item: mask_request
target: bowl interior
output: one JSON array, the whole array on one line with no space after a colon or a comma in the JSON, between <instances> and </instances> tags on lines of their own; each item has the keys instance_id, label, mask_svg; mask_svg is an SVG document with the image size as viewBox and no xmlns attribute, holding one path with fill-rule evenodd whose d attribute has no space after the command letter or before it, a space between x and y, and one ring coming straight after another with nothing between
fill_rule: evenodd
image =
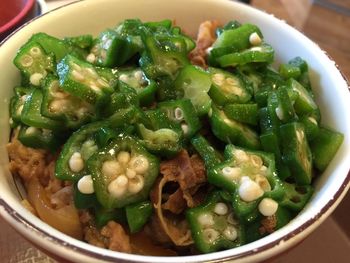
<instances>
[{"instance_id":1,"label":"bowl interior","mask_svg":"<svg viewBox=\"0 0 350 263\"><path fill-rule=\"evenodd\" d=\"M73 36L88 33L96 34L109 27L113 27L120 21L127 18L139 18L145 21L168 19L174 19L188 34L195 36L200 23L205 20L218 20L223 23L234 19L244 22L256 23L261 29L267 42L274 46L277 63L285 62L296 56L304 58L309 64L311 81L316 95L316 99L321 108L323 125L330 126L341 132L345 135L345 140L335 158L324 173L316 181L316 190L312 199L300 215L284 228L265 238L242 247L208 255L193 256L186 258L186 262L205 260L213 260L221 258L250 256L252 260L267 258L285 249L289 246L302 239L304 235L312 231L335 207L345 193L349 179L347 175L350 167L350 118L346 118L345 112L350 112L350 100L348 86L334 64L318 47L299 32L272 16L238 3L222 0L182 0L172 1L150 0L129 1L123 0L100 0L75 3L46 14L40 18L33 21L13 35L0 46L0 82L2 86L0 90L1 105L0 112L0 125L2 132L0 136L0 160L1 164L0 173L0 196L7 207L13 209L28 224L37 226L41 234L30 237L28 230L12 218L4 209L0 209L1 214L25 235L50 251L54 243L61 244L60 239L68 243L66 249L61 245L55 246L55 251L59 253L70 247L75 246L84 250L85 256L75 255L80 253L72 252L74 259L82 259L89 254L94 256L99 253L108 259L115 257L126 260L159 262L161 261L176 262L176 258L155 258L123 254L100 249L70 238L53 229L25 210L20 203L20 197L7 167L8 159L5 147L9 137L8 108L9 99L12 94L12 88L20 82L19 72L12 63L17 50L33 33L44 32L59 37ZM46 238L51 242L43 242ZM256 255L252 251L261 252Z\"/></svg>"}]
</instances>

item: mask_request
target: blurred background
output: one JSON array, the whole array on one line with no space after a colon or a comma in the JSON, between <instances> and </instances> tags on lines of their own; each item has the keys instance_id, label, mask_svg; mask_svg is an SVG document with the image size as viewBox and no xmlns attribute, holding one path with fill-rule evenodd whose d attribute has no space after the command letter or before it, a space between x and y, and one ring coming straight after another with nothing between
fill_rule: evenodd
<instances>
[{"instance_id":1,"label":"blurred background","mask_svg":"<svg viewBox=\"0 0 350 263\"><path fill-rule=\"evenodd\" d=\"M350 80L350 0L248 0L242 1L268 13L272 14L298 29L314 41L331 56L347 79ZM345 263L350 262L350 192L333 214L313 233L297 247L268 262L275 263L290 263L295 262L304 263L308 262L326 263L330 262ZM34 17L55 8L73 1L69 0L0 0L0 41L22 24ZM0 217L0 248L1 262L20 263L55 263L55 261L39 251L12 229Z\"/></svg>"}]
</instances>

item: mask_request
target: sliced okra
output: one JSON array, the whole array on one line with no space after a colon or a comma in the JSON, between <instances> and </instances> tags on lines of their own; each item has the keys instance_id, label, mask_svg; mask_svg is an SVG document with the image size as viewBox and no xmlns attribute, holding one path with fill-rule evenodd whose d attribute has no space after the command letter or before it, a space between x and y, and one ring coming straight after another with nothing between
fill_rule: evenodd
<instances>
[{"instance_id":1,"label":"sliced okra","mask_svg":"<svg viewBox=\"0 0 350 263\"><path fill-rule=\"evenodd\" d=\"M94 106L78 97L74 96L69 93L65 91L60 87L59 80L54 76L49 76L44 83L46 83L43 89L43 102L41 107L41 111L43 115L49 118L64 121L67 127L71 129L76 129L84 124L93 120L96 118L95 110Z\"/></svg>"},{"instance_id":2,"label":"sliced okra","mask_svg":"<svg viewBox=\"0 0 350 263\"><path fill-rule=\"evenodd\" d=\"M108 69L102 70L96 68L90 64L68 54L57 66L57 72L59 76L60 85L63 90L92 104L98 103L107 99L109 95L114 91L115 80L112 78L112 74L105 74Z\"/></svg>"},{"instance_id":3,"label":"sliced okra","mask_svg":"<svg viewBox=\"0 0 350 263\"><path fill-rule=\"evenodd\" d=\"M246 87L246 84L239 75L230 73L219 69L211 68L210 71L212 84L208 94L213 100L217 105L224 105L228 103L245 103L249 101L252 96L250 87Z\"/></svg>"},{"instance_id":4,"label":"sliced okra","mask_svg":"<svg viewBox=\"0 0 350 263\"><path fill-rule=\"evenodd\" d=\"M155 81L147 78L141 69L137 68L134 69L118 71L118 79L123 83L124 83L136 91L139 101L141 105L146 106L151 104L155 99L155 94L157 90L157 86Z\"/></svg>"},{"instance_id":5,"label":"sliced okra","mask_svg":"<svg viewBox=\"0 0 350 263\"><path fill-rule=\"evenodd\" d=\"M55 60L53 55L46 52L40 44L34 41L28 41L25 45L21 47L14 59L14 63L18 69L22 72L23 76L25 76L31 85L40 86L41 82L46 76L47 74L55 71Z\"/></svg>"}]
</instances>

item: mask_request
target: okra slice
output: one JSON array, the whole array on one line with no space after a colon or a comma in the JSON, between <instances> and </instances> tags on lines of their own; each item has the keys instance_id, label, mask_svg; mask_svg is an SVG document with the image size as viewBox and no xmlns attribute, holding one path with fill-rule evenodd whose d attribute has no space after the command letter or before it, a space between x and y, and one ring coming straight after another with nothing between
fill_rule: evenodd
<instances>
[{"instance_id":1,"label":"okra slice","mask_svg":"<svg viewBox=\"0 0 350 263\"><path fill-rule=\"evenodd\" d=\"M197 115L194 107L189 99L181 99L177 100L174 100L162 102L158 104L158 108L166 114L170 120L180 124L185 138L192 138L195 133L200 129L201 123Z\"/></svg>"},{"instance_id":2,"label":"okra slice","mask_svg":"<svg viewBox=\"0 0 350 263\"><path fill-rule=\"evenodd\" d=\"M78 182L83 176L88 175L86 164L86 161L98 150L98 146L96 140L95 134L103 127L108 127L108 123L100 121L87 124L83 126L72 134L64 145L62 150L57 160L55 168L55 177L61 180L66 180Z\"/></svg>"},{"instance_id":3,"label":"okra slice","mask_svg":"<svg viewBox=\"0 0 350 263\"><path fill-rule=\"evenodd\" d=\"M269 114L272 116L272 119L277 119L274 121L277 126L279 122L284 123L290 122L294 120L296 120L297 116L296 115L286 87L282 86L277 89L278 90L271 91L271 92L268 97L268 104L267 106Z\"/></svg>"},{"instance_id":4,"label":"okra slice","mask_svg":"<svg viewBox=\"0 0 350 263\"><path fill-rule=\"evenodd\" d=\"M214 61L220 55L224 55L229 53L243 50L249 48L252 44L249 37L253 34L261 40L263 38L262 34L260 30L256 25L248 24L244 24L238 27L229 28L221 33L212 46L213 48L210 53L210 60ZM220 53L216 51L221 49Z\"/></svg>"},{"instance_id":5,"label":"okra slice","mask_svg":"<svg viewBox=\"0 0 350 263\"><path fill-rule=\"evenodd\" d=\"M118 78L120 82L124 83L130 87L135 90L138 97L139 102L144 106L150 105L155 99L155 94L157 90L157 85L155 81L147 78L143 71L139 68L134 68L136 69L124 70L118 71Z\"/></svg>"},{"instance_id":6,"label":"okra slice","mask_svg":"<svg viewBox=\"0 0 350 263\"><path fill-rule=\"evenodd\" d=\"M297 122L292 122L280 126L280 131L282 150L282 158L289 168L295 181L299 185L307 185L311 184L312 178L312 156L307 140L303 125Z\"/></svg>"},{"instance_id":7,"label":"okra slice","mask_svg":"<svg viewBox=\"0 0 350 263\"><path fill-rule=\"evenodd\" d=\"M187 51L169 48L167 45L162 45L155 37L153 33L146 27L142 27L140 31L141 36L144 47L144 51L139 61L139 63L142 69L149 78L154 79L159 78L157 77L167 76L174 80L179 70L186 66L190 64L187 55Z\"/></svg>"},{"instance_id":8,"label":"okra slice","mask_svg":"<svg viewBox=\"0 0 350 263\"><path fill-rule=\"evenodd\" d=\"M116 31L109 29L100 34L98 38L96 39L94 44L90 51L90 53L87 57L86 60L91 63L101 66L106 67L113 67L122 65L133 55L139 50L138 46L134 45L128 41L126 37L119 36Z\"/></svg>"},{"instance_id":9,"label":"okra slice","mask_svg":"<svg viewBox=\"0 0 350 263\"><path fill-rule=\"evenodd\" d=\"M294 93L296 98L294 104L294 108L296 113L299 114L305 114L313 112L318 109L318 107L313 98L311 91L309 91L302 86L299 82L293 79L289 79L287 82L287 87L288 91L292 94Z\"/></svg>"},{"instance_id":10,"label":"okra slice","mask_svg":"<svg viewBox=\"0 0 350 263\"><path fill-rule=\"evenodd\" d=\"M322 172L326 169L328 165L334 157L342 143L344 139L344 135L341 133L325 127L321 127L318 132L314 139L310 142L310 146L313 157L314 164L317 169Z\"/></svg>"},{"instance_id":11,"label":"okra slice","mask_svg":"<svg viewBox=\"0 0 350 263\"><path fill-rule=\"evenodd\" d=\"M280 203L281 206L287 208L287 209L292 211L297 212L301 211L307 203L311 197L314 191L314 189L312 185L306 185L300 186L295 184L284 182L283 181L283 186L285 193L284 197L283 198Z\"/></svg>"},{"instance_id":12,"label":"okra slice","mask_svg":"<svg viewBox=\"0 0 350 263\"><path fill-rule=\"evenodd\" d=\"M208 113L210 109L211 103L211 99L208 94L208 92L210 89L212 82L209 74L200 68L196 66L192 65L188 65L181 70L178 75L175 81L175 89L183 93L183 98L191 100L192 103L197 112L198 116L202 116Z\"/></svg>"},{"instance_id":13,"label":"okra slice","mask_svg":"<svg viewBox=\"0 0 350 263\"><path fill-rule=\"evenodd\" d=\"M43 115L49 118L64 121L67 127L71 129L76 129L80 127L84 124L93 120L96 119L95 109L94 105L87 102L66 92L60 87L59 80L54 76L48 76L45 82L46 83L43 89L43 102L41 107L41 111Z\"/></svg>"},{"instance_id":14,"label":"okra slice","mask_svg":"<svg viewBox=\"0 0 350 263\"><path fill-rule=\"evenodd\" d=\"M212 84L208 94L213 100L217 105L224 105L228 103L246 103L251 99L252 95L251 91L251 87L246 87L247 83L245 83L242 79L243 76L239 76L238 74L232 74L226 71L221 70L213 68L209 69Z\"/></svg>"},{"instance_id":15,"label":"okra slice","mask_svg":"<svg viewBox=\"0 0 350 263\"><path fill-rule=\"evenodd\" d=\"M199 134L198 134L191 139L191 143L192 145L199 154L203 160L207 169L209 169L223 161L223 157L221 153L212 146L205 137Z\"/></svg>"},{"instance_id":16,"label":"okra slice","mask_svg":"<svg viewBox=\"0 0 350 263\"><path fill-rule=\"evenodd\" d=\"M49 150L52 152L54 152L60 147L63 140L58 136L51 130L21 125L21 127L18 136L18 140L24 145L28 147L34 148L45 149Z\"/></svg>"},{"instance_id":17,"label":"okra slice","mask_svg":"<svg viewBox=\"0 0 350 263\"><path fill-rule=\"evenodd\" d=\"M321 118L319 109L318 109L313 112L299 116L299 122L301 122L304 126L305 132L309 143L311 141L317 136L320 129L320 118Z\"/></svg>"},{"instance_id":18,"label":"okra slice","mask_svg":"<svg viewBox=\"0 0 350 263\"><path fill-rule=\"evenodd\" d=\"M281 64L279 68L279 72L281 76L285 79L293 78L296 79L300 77L301 73L301 71L299 67L295 65L287 64Z\"/></svg>"},{"instance_id":19,"label":"okra slice","mask_svg":"<svg viewBox=\"0 0 350 263\"><path fill-rule=\"evenodd\" d=\"M214 166L208 172L208 181L213 184L226 190L232 195L232 202L233 208L239 218L248 222L253 220L261 213L265 213L265 206L262 207L262 211L259 211L259 203L265 198L269 198L277 201L281 199L284 193L281 182L276 173L273 154L259 151L253 151L231 145L227 145L225 149L225 161ZM271 212L277 212L278 204L276 210Z\"/></svg>"},{"instance_id":20,"label":"okra slice","mask_svg":"<svg viewBox=\"0 0 350 263\"><path fill-rule=\"evenodd\" d=\"M183 132L179 124L170 120L164 113L158 109L156 110L150 110L146 112L147 119L142 121L144 122L137 125L137 130L142 143L145 147L148 150L152 153L167 157L176 155L182 148L183 140Z\"/></svg>"},{"instance_id":21,"label":"okra slice","mask_svg":"<svg viewBox=\"0 0 350 263\"><path fill-rule=\"evenodd\" d=\"M215 136L221 140L228 143L233 143L243 147L247 147L253 149L260 149L260 143L258 135L255 131L248 126L242 123L228 118L224 111L217 108L213 105L211 113L209 117L210 118L211 128Z\"/></svg>"},{"instance_id":22,"label":"okra slice","mask_svg":"<svg viewBox=\"0 0 350 263\"><path fill-rule=\"evenodd\" d=\"M24 104L28 96L33 92L34 88L22 87L15 87L14 90L14 95L11 99L10 108L10 112L11 118L14 123L20 123L21 121L21 115L23 110Z\"/></svg>"},{"instance_id":23,"label":"okra slice","mask_svg":"<svg viewBox=\"0 0 350 263\"><path fill-rule=\"evenodd\" d=\"M204 203L194 208L188 209L186 212L186 218L189 223L193 239L197 249L203 253L208 253L240 246L245 243L245 229L243 224L241 224L231 207L230 203L223 199L219 191L216 191L209 194L209 195Z\"/></svg>"},{"instance_id":24,"label":"okra slice","mask_svg":"<svg viewBox=\"0 0 350 263\"><path fill-rule=\"evenodd\" d=\"M146 200L159 172L159 162L157 158L151 154L140 144L136 138L125 135L121 135L106 147L98 151L89 159L87 164L89 173L93 179L95 193L100 204L107 209L114 208L120 208L130 204Z\"/></svg>"},{"instance_id":25,"label":"okra slice","mask_svg":"<svg viewBox=\"0 0 350 263\"><path fill-rule=\"evenodd\" d=\"M135 233L140 231L150 218L152 214L153 209L153 205L150 201L146 200L148 201L144 201L126 206L125 208L128 225L131 233Z\"/></svg>"},{"instance_id":26,"label":"okra slice","mask_svg":"<svg viewBox=\"0 0 350 263\"><path fill-rule=\"evenodd\" d=\"M69 54L70 54L77 57L82 59L86 57L87 53L85 50L74 45L72 45L68 43L63 40L59 39L45 33L40 32L35 34L31 37L29 41L33 41L39 43L48 54L54 54L57 62L61 60L65 56Z\"/></svg>"},{"instance_id":27,"label":"okra slice","mask_svg":"<svg viewBox=\"0 0 350 263\"><path fill-rule=\"evenodd\" d=\"M242 65L250 63L272 63L274 59L274 49L269 45L265 43L259 46L255 46L240 52L236 52L221 56L216 59L221 67L226 67L233 66Z\"/></svg>"},{"instance_id":28,"label":"okra slice","mask_svg":"<svg viewBox=\"0 0 350 263\"><path fill-rule=\"evenodd\" d=\"M224 111L227 116L231 119L244 123L252 125L257 125L258 123L258 108L257 104L253 103L249 104L226 104L224 107Z\"/></svg>"},{"instance_id":29,"label":"okra slice","mask_svg":"<svg viewBox=\"0 0 350 263\"><path fill-rule=\"evenodd\" d=\"M59 80L61 88L65 91L73 95L80 98L85 101L92 104L99 103L107 99L109 95L114 91L114 87L115 83L113 79L107 79L106 76L112 76L110 75L106 75L104 70L99 71L99 70L90 64L68 54L57 66L57 72L59 76Z\"/></svg>"},{"instance_id":30,"label":"okra slice","mask_svg":"<svg viewBox=\"0 0 350 263\"><path fill-rule=\"evenodd\" d=\"M34 89L26 98L23 106L23 110L21 112L21 122L29 126L33 126L33 127L46 129L56 131L61 131L66 129L66 128L63 122L42 116L41 109L43 98L43 94L41 89Z\"/></svg>"},{"instance_id":31,"label":"okra slice","mask_svg":"<svg viewBox=\"0 0 350 263\"><path fill-rule=\"evenodd\" d=\"M72 37L68 37L64 38L64 41L71 45L73 45L83 49L90 49L93 44L93 36L89 34L85 34L87 35L83 35Z\"/></svg>"},{"instance_id":32,"label":"okra slice","mask_svg":"<svg viewBox=\"0 0 350 263\"><path fill-rule=\"evenodd\" d=\"M55 60L53 55L46 52L40 44L34 41L28 41L25 45L21 47L14 59L14 64L21 72L29 82L32 85L36 86L40 86L41 81L45 78L47 74L55 72Z\"/></svg>"}]
</instances>

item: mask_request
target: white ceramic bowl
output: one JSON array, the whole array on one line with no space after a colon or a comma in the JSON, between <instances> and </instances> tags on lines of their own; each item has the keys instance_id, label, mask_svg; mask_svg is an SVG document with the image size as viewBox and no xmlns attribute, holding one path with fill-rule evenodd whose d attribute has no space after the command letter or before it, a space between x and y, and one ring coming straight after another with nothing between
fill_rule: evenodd
<instances>
[{"instance_id":1,"label":"white ceramic bowl","mask_svg":"<svg viewBox=\"0 0 350 263\"><path fill-rule=\"evenodd\" d=\"M0 51L0 102L0 144L0 213L12 226L33 243L50 253L75 262L170 262L224 261L230 259L237 259L237 262L248 262L264 260L284 251L302 240L326 219L342 199L349 187L350 149L350 118L346 117L350 110L350 99L348 85L334 63L317 45L293 28L272 16L239 3L223 0L178 0L174 1L154 0L104 0L94 1L90 0L74 3L46 14L32 21L17 31L1 44ZM223 22L234 19L257 24L261 29L267 42L275 48L277 62L285 62L296 56L300 56L309 62L311 81L322 112L323 124L331 126L345 135L344 143L327 169L315 182L316 191L311 200L302 212L285 227L262 239L241 247L212 254L184 257L153 257L125 254L101 249L74 239L61 233L44 223L21 206L19 196L12 177L7 167L8 157L5 147L9 137L8 108L9 99L12 94L12 89L20 80L20 76L12 61L19 47L34 33L42 31L58 37L71 36L87 33L97 33L108 27L112 27L125 18L138 18L148 21L168 18L173 19L190 34L195 35L199 23L208 19L218 19Z\"/></svg>"}]
</instances>

